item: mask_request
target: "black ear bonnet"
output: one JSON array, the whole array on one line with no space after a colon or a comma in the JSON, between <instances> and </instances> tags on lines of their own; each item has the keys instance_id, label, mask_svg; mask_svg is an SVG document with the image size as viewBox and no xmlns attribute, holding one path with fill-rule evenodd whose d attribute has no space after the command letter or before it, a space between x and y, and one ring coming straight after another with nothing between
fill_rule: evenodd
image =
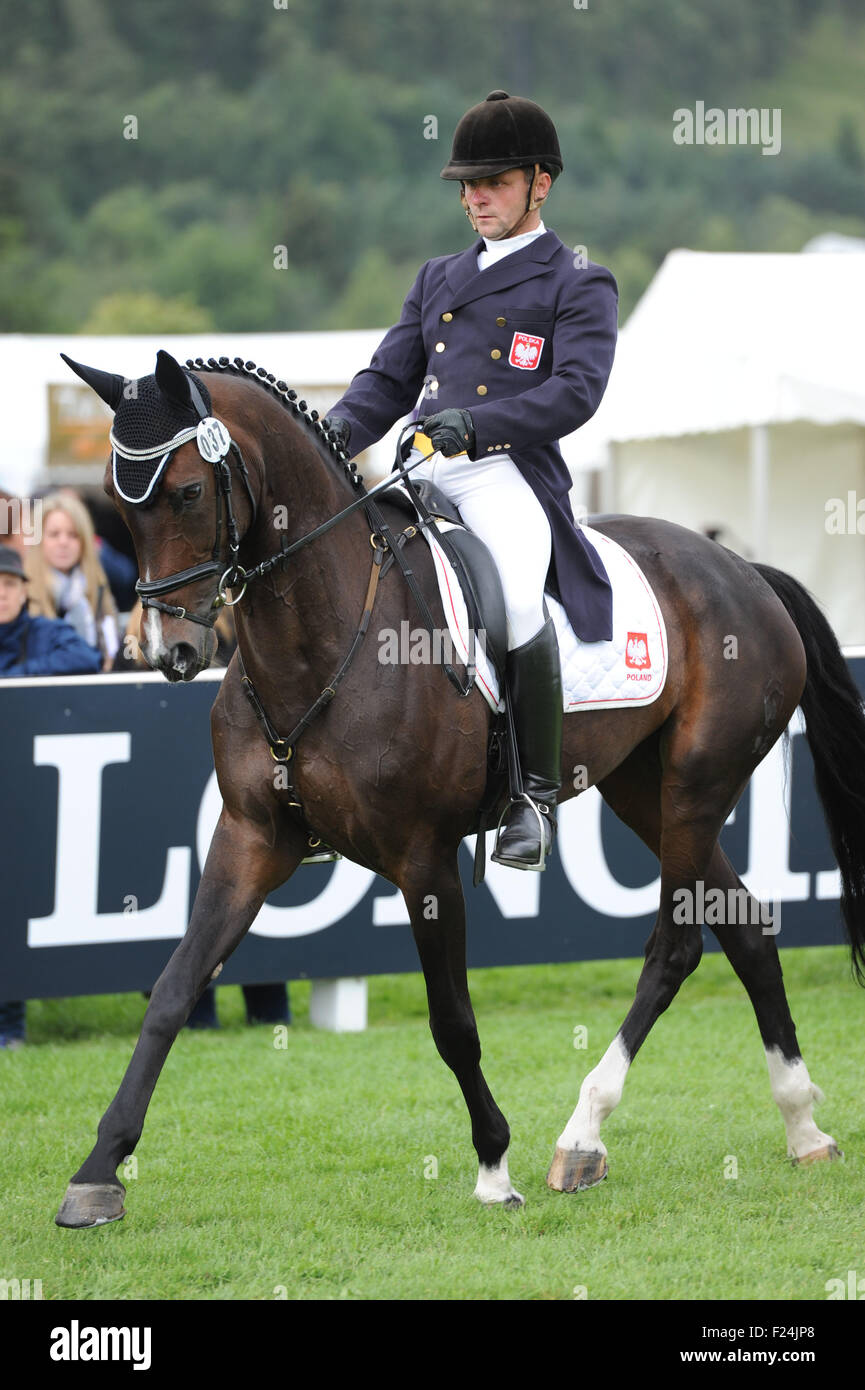
<instances>
[{"instance_id":1,"label":"black ear bonnet","mask_svg":"<svg viewBox=\"0 0 865 1390\"><path fill-rule=\"evenodd\" d=\"M116 408L110 439L113 449L113 481L121 497L130 503L141 503L151 495L173 452L184 443L196 438L200 415L191 405L178 403L165 395L157 383L154 374L129 383ZM211 398L203 380L191 373L186 373L199 391L207 415L211 414Z\"/></svg>"}]
</instances>

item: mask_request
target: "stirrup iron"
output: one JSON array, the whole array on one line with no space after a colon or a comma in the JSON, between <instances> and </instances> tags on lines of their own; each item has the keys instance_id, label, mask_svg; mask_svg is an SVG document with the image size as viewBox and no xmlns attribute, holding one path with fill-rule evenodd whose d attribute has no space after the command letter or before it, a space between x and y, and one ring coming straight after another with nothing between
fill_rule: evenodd
<instances>
[{"instance_id":1,"label":"stirrup iron","mask_svg":"<svg viewBox=\"0 0 865 1390\"><path fill-rule=\"evenodd\" d=\"M324 842L317 835L309 834L308 839L309 853L302 859L301 864L319 864L337 862L342 860L343 856Z\"/></svg>"},{"instance_id":2,"label":"stirrup iron","mask_svg":"<svg viewBox=\"0 0 865 1390\"><path fill-rule=\"evenodd\" d=\"M523 792L517 796L511 798L501 813L497 826L495 844L490 859L507 867L512 867L530 871L541 872L545 870L547 856L552 851L553 837L553 824L549 821L545 821L543 812L549 812L548 804L541 802L535 802L527 793ZM537 863L529 863L500 856L499 846L503 828L507 829L503 822L514 806L525 801L534 812L539 824L540 837L539 858Z\"/></svg>"}]
</instances>

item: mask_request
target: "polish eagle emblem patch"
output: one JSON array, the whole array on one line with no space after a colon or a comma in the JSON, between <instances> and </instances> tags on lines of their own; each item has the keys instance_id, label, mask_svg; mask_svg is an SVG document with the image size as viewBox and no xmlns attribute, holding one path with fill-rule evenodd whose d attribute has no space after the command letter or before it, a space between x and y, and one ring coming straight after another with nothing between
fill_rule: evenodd
<instances>
[{"instance_id":1,"label":"polish eagle emblem patch","mask_svg":"<svg viewBox=\"0 0 865 1390\"><path fill-rule=\"evenodd\" d=\"M633 669L644 670L651 668L651 663L648 651L647 634L628 631L625 659L626 667Z\"/></svg>"},{"instance_id":2,"label":"polish eagle emblem patch","mask_svg":"<svg viewBox=\"0 0 865 1390\"><path fill-rule=\"evenodd\" d=\"M508 360L510 364L521 369L528 370L535 370L539 363L545 339L523 332L515 332L513 338Z\"/></svg>"}]
</instances>

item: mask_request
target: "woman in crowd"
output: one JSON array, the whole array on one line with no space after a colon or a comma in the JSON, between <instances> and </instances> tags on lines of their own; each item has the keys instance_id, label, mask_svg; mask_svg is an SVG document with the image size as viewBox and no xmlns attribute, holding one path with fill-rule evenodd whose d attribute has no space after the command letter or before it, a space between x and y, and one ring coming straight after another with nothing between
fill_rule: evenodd
<instances>
[{"instance_id":1,"label":"woman in crowd","mask_svg":"<svg viewBox=\"0 0 865 1390\"><path fill-rule=\"evenodd\" d=\"M110 670L120 645L117 611L105 573L98 559L92 522L86 507L76 496L67 492L48 495L42 502L42 538L40 546L32 548L27 558L31 583L30 590L31 608L45 616L64 618L89 645L100 652L103 670Z\"/></svg>"}]
</instances>

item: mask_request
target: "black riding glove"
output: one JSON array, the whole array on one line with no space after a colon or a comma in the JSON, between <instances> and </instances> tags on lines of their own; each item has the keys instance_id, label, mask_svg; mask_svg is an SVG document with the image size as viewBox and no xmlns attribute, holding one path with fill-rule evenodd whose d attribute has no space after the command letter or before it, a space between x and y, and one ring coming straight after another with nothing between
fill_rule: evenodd
<instances>
[{"instance_id":1,"label":"black riding glove","mask_svg":"<svg viewBox=\"0 0 865 1390\"><path fill-rule=\"evenodd\" d=\"M328 415L323 419L323 427L334 436L338 445L347 454L351 429L350 423L341 417Z\"/></svg>"},{"instance_id":2,"label":"black riding glove","mask_svg":"<svg viewBox=\"0 0 865 1390\"><path fill-rule=\"evenodd\" d=\"M434 448L447 458L465 451L470 457L473 453L476 441L475 431L469 411L450 408L418 422L418 429L429 437Z\"/></svg>"}]
</instances>

